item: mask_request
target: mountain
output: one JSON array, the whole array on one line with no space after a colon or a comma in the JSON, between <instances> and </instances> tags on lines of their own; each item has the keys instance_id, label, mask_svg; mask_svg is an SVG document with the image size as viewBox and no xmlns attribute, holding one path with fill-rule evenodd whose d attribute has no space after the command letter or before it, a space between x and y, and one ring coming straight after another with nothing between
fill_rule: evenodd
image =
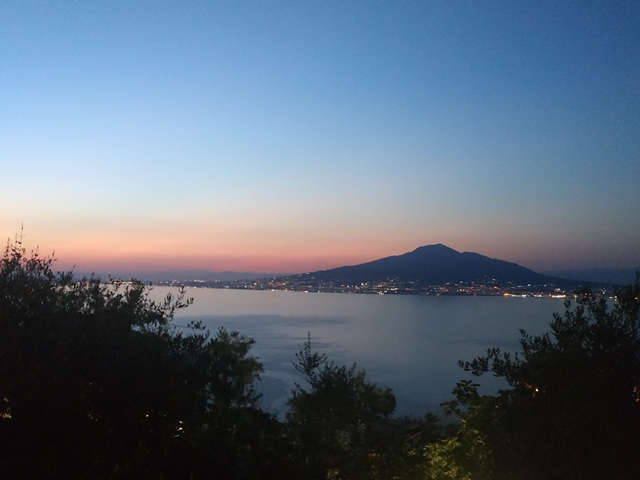
<instances>
[{"instance_id":1,"label":"mountain","mask_svg":"<svg viewBox=\"0 0 640 480\"><path fill-rule=\"evenodd\" d=\"M636 268L620 269L609 269L603 268L580 270L565 270L561 271L545 272L548 275L563 278L578 279L585 282L600 283L604 283L622 285L632 284L635 280L636 276L636 272L640 271L640 267Z\"/></svg>"},{"instance_id":2,"label":"mountain","mask_svg":"<svg viewBox=\"0 0 640 480\"><path fill-rule=\"evenodd\" d=\"M151 280L200 281L210 282L215 281L223 281L246 280L264 278L268 278L276 276L275 274L250 272L237 272L231 271L215 272L204 270L181 270L175 271L149 273L145 274L143 278Z\"/></svg>"},{"instance_id":3,"label":"mountain","mask_svg":"<svg viewBox=\"0 0 640 480\"><path fill-rule=\"evenodd\" d=\"M133 278L145 281L150 281L154 282L161 281L198 282L231 281L270 278L286 274L282 274L226 271L222 272L215 272L204 270L178 270L174 271L163 271L155 272L133 271L97 272L73 272L77 278L88 277L93 273L101 279L117 278L122 279L129 279Z\"/></svg>"},{"instance_id":4,"label":"mountain","mask_svg":"<svg viewBox=\"0 0 640 480\"><path fill-rule=\"evenodd\" d=\"M500 283L511 283L517 285L540 285L552 283L559 285L575 284L575 281L557 278L540 274L517 264L487 257L473 252L459 252L442 244L437 244L420 247L410 252L401 255L387 257L370 262L352 266L347 266L305 274L298 277L312 278L318 281L373 282L395 279L402 281L410 281L433 285L458 282L482 282L493 279Z\"/></svg>"}]
</instances>

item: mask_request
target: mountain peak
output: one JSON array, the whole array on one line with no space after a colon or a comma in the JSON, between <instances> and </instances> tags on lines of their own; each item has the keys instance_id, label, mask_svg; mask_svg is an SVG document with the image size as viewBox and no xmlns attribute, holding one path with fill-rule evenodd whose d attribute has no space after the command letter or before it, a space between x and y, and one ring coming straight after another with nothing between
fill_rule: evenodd
<instances>
[{"instance_id":1,"label":"mountain peak","mask_svg":"<svg viewBox=\"0 0 640 480\"><path fill-rule=\"evenodd\" d=\"M441 243L436 244L428 245L416 248L412 253L427 253L425 252L434 253L446 252L451 253L459 253L459 252Z\"/></svg>"}]
</instances>

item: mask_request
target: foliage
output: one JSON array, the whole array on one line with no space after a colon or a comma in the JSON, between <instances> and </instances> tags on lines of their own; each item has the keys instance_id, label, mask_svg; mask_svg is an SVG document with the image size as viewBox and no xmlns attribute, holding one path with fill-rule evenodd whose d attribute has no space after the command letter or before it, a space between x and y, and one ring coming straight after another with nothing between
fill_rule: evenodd
<instances>
[{"instance_id":1,"label":"foliage","mask_svg":"<svg viewBox=\"0 0 640 480\"><path fill-rule=\"evenodd\" d=\"M304 350L296 355L298 361L294 365L297 370L305 375L310 390L297 385L289 401L288 424L295 441L298 463L306 468L308 478L372 478L385 426L384 420L395 410L395 398L390 389L383 389L367 381L365 371L357 370L355 364L351 367L340 366L328 361L325 355L311 352L310 339L305 343Z\"/></svg>"},{"instance_id":2,"label":"foliage","mask_svg":"<svg viewBox=\"0 0 640 480\"><path fill-rule=\"evenodd\" d=\"M182 291L159 302L149 299L149 291L140 281L103 283L94 277L76 280L71 272L53 273L53 258L25 252L20 239L8 244L0 263L0 470L6 478L159 478L166 473L172 478L199 478L220 472L233 474L237 478L256 478L261 458L254 456L247 460L247 450L270 452L262 448L274 425L273 419L258 409L259 396L253 385L263 367L249 352L253 340L221 328L212 338L196 324L181 332L171 323L175 311L191 304ZM243 432L243 425L251 425L251 436Z\"/></svg>"},{"instance_id":3,"label":"foliage","mask_svg":"<svg viewBox=\"0 0 640 480\"><path fill-rule=\"evenodd\" d=\"M486 355L469 362L461 362L461 367L477 376L490 373L506 380L510 388L499 391L496 396L483 396L478 393L478 385L468 380L459 383L454 392L455 400L444 404L449 412L461 417L457 436L426 447L426 457L431 466L430 478L508 479L563 479L640 478L640 457L636 454L640 438L640 320L639 309L640 281L634 284L621 290L614 307L584 290L575 307L567 301L564 315L555 314L550 333L535 337L521 331L521 352L513 356L498 349L489 349Z\"/></svg>"}]
</instances>

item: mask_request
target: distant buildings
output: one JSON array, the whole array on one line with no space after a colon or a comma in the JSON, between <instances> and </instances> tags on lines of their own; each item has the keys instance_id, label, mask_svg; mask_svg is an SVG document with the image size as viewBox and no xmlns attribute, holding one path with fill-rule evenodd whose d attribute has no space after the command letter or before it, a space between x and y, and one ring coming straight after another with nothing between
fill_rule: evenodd
<instances>
[{"instance_id":1,"label":"distant buildings","mask_svg":"<svg viewBox=\"0 0 640 480\"><path fill-rule=\"evenodd\" d=\"M247 280L225 281L208 281L196 280L179 282L175 281L156 282L160 285L237 289L246 290L263 290L363 294L396 295L440 295L527 297L548 298L564 298L574 296L574 289L562 288L554 284L530 285L516 285L509 282L500 282L494 279L490 279L480 282L449 282L439 285L424 284L420 282L395 279L375 282L352 282L345 280L320 280L304 275ZM613 288L599 288L598 293L604 296L614 296Z\"/></svg>"}]
</instances>

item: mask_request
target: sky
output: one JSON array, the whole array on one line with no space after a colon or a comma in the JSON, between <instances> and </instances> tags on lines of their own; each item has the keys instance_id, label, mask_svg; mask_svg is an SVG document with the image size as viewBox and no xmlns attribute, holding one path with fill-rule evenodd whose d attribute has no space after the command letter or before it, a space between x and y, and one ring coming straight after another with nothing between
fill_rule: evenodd
<instances>
[{"instance_id":1,"label":"sky","mask_svg":"<svg viewBox=\"0 0 640 480\"><path fill-rule=\"evenodd\" d=\"M436 243L517 263L538 271L584 268L634 268L640 266L640 2L634 1L247 1L4 1L0 5L0 234L11 240L23 229L25 246L57 256L57 268L87 271L162 271L183 269L296 273L361 263Z\"/></svg>"}]
</instances>

